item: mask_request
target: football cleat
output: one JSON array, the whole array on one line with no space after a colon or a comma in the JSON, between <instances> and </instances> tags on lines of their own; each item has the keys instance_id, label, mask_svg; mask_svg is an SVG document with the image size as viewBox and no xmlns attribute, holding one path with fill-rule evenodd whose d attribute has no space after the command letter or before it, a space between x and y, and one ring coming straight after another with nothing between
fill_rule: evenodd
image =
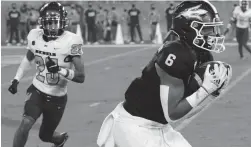
<instances>
[{"instance_id":1,"label":"football cleat","mask_svg":"<svg viewBox=\"0 0 251 147\"><path fill-rule=\"evenodd\" d=\"M60 134L64 137L64 138L63 142L59 144L55 144L51 147L63 147L67 140L68 140L69 136L66 132Z\"/></svg>"}]
</instances>

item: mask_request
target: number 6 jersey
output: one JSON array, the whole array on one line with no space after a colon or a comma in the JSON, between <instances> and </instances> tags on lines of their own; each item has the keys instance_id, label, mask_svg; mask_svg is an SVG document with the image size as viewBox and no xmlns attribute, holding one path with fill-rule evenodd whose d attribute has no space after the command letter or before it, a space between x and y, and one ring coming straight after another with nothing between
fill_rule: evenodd
<instances>
[{"instance_id":1,"label":"number 6 jersey","mask_svg":"<svg viewBox=\"0 0 251 147\"><path fill-rule=\"evenodd\" d=\"M163 70L164 74L168 74L172 77L182 80L185 87L190 76L193 73L195 66L201 62L206 62L206 60L210 60L210 53L205 56L202 56L203 60L191 49L182 41L175 41L171 42L166 42L156 53L152 59L147 66L143 69L141 77L137 78L131 83L126 92L125 95L126 102L125 103L127 111L129 110L132 115L142 117L159 123L166 124L167 122L164 115L164 109L162 107L160 95L160 78L157 72L156 68L156 64ZM180 91L181 98L187 93L184 91ZM208 59L204 58L208 56Z\"/></svg>"},{"instance_id":2,"label":"number 6 jersey","mask_svg":"<svg viewBox=\"0 0 251 147\"><path fill-rule=\"evenodd\" d=\"M36 88L45 93L49 95L56 96L61 96L67 94L67 84L68 80L59 74L57 73L49 73L45 65L48 60L49 55L53 61L61 67L71 69L73 68L72 60L71 60L73 56L83 55L82 46L83 48L83 42L80 36L77 35L68 31L66 31L60 36L55 40L53 40L46 42L43 38L43 29L34 29L29 32L27 39L28 39L28 44L27 48L34 53L35 57L34 61L36 65L36 69L37 69L35 77L33 79L33 84Z\"/></svg>"}]
</instances>

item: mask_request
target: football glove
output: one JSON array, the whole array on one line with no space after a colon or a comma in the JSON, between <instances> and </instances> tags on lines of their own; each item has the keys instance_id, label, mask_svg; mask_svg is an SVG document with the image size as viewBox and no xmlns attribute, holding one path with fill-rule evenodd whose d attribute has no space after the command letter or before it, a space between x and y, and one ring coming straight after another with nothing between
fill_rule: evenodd
<instances>
[{"instance_id":1,"label":"football glove","mask_svg":"<svg viewBox=\"0 0 251 147\"><path fill-rule=\"evenodd\" d=\"M222 88L224 83L227 79L228 78L227 73L228 70L227 69L224 65L223 63L219 62L219 64L214 64L213 66L215 67L211 67L211 64L207 65L207 67L205 71L204 78L204 82L203 80L202 87L209 93L207 94L211 94L220 88Z\"/></svg>"},{"instance_id":2,"label":"football glove","mask_svg":"<svg viewBox=\"0 0 251 147\"><path fill-rule=\"evenodd\" d=\"M8 89L9 92L13 94L16 94L17 92L17 87L19 83L19 81L15 79L11 81L13 82L12 83Z\"/></svg>"},{"instance_id":3,"label":"football glove","mask_svg":"<svg viewBox=\"0 0 251 147\"><path fill-rule=\"evenodd\" d=\"M48 62L47 60L46 65L48 72L53 73L59 73L57 72L61 69L60 68L50 57L49 55L48 57Z\"/></svg>"},{"instance_id":4,"label":"football glove","mask_svg":"<svg viewBox=\"0 0 251 147\"><path fill-rule=\"evenodd\" d=\"M224 63L227 70L226 74L227 74L226 80L224 82L222 87L221 88L220 90L219 88L219 94L223 92L229 84L232 77L232 67L228 64Z\"/></svg>"}]
</instances>

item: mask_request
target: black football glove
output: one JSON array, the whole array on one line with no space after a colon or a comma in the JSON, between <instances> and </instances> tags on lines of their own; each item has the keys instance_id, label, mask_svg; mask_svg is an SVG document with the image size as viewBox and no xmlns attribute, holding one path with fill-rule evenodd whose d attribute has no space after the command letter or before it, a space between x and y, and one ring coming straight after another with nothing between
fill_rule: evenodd
<instances>
[{"instance_id":1,"label":"black football glove","mask_svg":"<svg viewBox=\"0 0 251 147\"><path fill-rule=\"evenodd\" d=\"M51 56L48 56L48 62L47 60L46 65L48 72L53 73L58 73L58 72L60 69L58 65L49 57Z\"/></svg>"},{"instance_id":2,"label":"black football glove","mask_svg":"<svg viewBox=\"0 0 251 147\"><path fill-rule=\"evenodd\" d=\"M17 87L19 83L19 81L15 79L11 81L13 82L12 83L9 88L10 89L8 89L10 93L15 94L17 93Z\"/></svg>"}]
</instances>

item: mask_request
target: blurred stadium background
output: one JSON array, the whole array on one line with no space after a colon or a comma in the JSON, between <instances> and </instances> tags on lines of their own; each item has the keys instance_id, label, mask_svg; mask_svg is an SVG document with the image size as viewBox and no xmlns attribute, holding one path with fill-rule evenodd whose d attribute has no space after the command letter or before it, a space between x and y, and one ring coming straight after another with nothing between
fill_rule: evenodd
<instances>
[{"instance_id":1,"label":"blurred stadium background","mask_svg":"<svg viewBox=\"0 0 251 147\"><path fill-rule=\"evenodd\" d=\"M122 23L121 21L124 9L130 9L133 2L141 12L140 18L140 22L143 39L146 42L150 40L150 27L148 17L150 11L150 7L153 3L160 15L160 30L163 37L167 32L167 22L165 16L165 10L169 7L170 3L174 3L175 6L180 1L91 1L93 8L98 12L101 5L105 9L110 10L114 6L119 17L118 23ZM1 32L2 30L1 39L2 45L6 45L6 41L9 37L8 32L7 22L8 18L8 14L11 8L12 3L17 3L17 10L19 11L23 4L26 3L29 12L33 8L37 10L47 1L26 1L28 2L20 1L1 1L2 6L1 11L2 16L1 19ZM81 15L81 9L85 11L88 7L88 1L62 1L69 13L71 10L71 5L74 4L79 16L74 18L70 17L69 19L75 19L81 27L85 26L84 30L82 29L81 33L88 37L86 23L83 17L83 12ZM237 1L211 1L216 6L225 25L224 29L229 21L232 14L233 9L233 5L240 3ZM232 38L232 33L230 37L227 36L227 40ZM33 14L28 14L28 18ZM73 26L69 25L69 30ZM32 15L34 16L32 19L37 16ZM126 27L123 24L122 27Z\"/></svg>"}]
</instances>

